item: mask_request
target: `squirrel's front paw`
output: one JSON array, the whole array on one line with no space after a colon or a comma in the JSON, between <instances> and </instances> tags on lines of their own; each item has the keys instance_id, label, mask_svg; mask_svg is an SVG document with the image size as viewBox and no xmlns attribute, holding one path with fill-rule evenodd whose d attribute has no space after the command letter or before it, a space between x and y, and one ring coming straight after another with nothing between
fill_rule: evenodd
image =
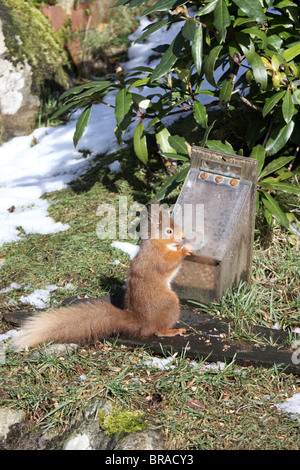
<instances>
[{"instance_id":1,"label":"squirrel's front paw","mask_svg":"<svg viewBox=\"0 0 300 470\"><path fill-rule=\"evenodd\" d=\"M185 255L189 255L193 254L194 250L193 246L191 244L187 243L183 245L182 244L181 250L184 250L185 254Z\"/></svg>"}]
</instances>

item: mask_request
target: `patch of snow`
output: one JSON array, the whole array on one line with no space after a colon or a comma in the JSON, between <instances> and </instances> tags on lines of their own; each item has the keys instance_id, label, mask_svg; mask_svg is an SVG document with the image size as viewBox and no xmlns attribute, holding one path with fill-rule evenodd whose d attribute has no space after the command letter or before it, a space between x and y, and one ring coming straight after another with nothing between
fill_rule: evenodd
<instances>
[{"instance_id":1,"label":"patch of snow","mask_svg":"<svg viewBox=\"0 0 300 470\"><path fill-rule=\"evenodd\" d=\"M296 419L300 420L300 393L295 393L292 397L288 398L285 402L278 404L275 405L277 409L281 410L282 411L291 415L292 419Z\"/></svg>"},{"instance_id":2,"label":"patch of snow","mask_svg":"<svg viewBox=\"0 0 300 470\"><path fill-rule=\"evenodd\" d=\"M146 365L147 365L158 368L162 370L166 370L174 368L176 366L169 365L174 361L174 357L164 358L151 357L150 360L146 361Z\"/></svg>"},{"instance_id":3,"label":"patch of snow","mask_svg":"<svg viewBox=\"0 0 300 470\"><path fill-rule=\"evenodd\" d=\"M164 370L172 369L176 366L172 365L172 362L176 359L175 357L163 358L155 357L151 357L150 359L146 361L146 365L147 365L159 368L159 369ZM227 365L223 362L219 362L215 363L215 362L207 364L200 365L196 362L192 361L190 365L196 368L198 373L202 373L208 370L216 370L220 371L224 369Z\"/></svg>"},{"instance_id":4,"label":"patch of snow","mask_svg":"<svg viewBox=\"0 0 300 470\"><path fill-rule=\"evenodd\" d=\"M0 342L6 341L7 340L11 338L16 336L18 332L16 331L18 330L12 329L14 330L10 330L3 334L0 334Z\"/></svg>"},{"instance_id":5,"label":"patch of snow","mask_svg":"<svg viewBox=\"0 0 300 470\"><path fill-rule=\"evenodd\" d=\"M122 171L122 169L119 161L117 160L115 160L115 161L108 165L108 167L110 171L110 173L115 174L121 173Z\"/></svg>"},{"instance_id":6,"label":"patch of snow","mask_svg":"<svg viewBox=\"0 0 300 470\"><path fill-rule=\"evenodd\" d=\"M19 300L23 303L28 304L38 309L40 309L49 308L50 304L50 295L51 293L56 291L57 290L57 286L53 285L49 285L42 289L37 289L32 293L27 296L21 296Z\"/></svg>"},{"instance_id":7,"label":"patch of snow","mask_svg":"<svg viewBox=\"0 0 300 470\"><path fill-rule=\"evenodd\" d=\"M129 254L131 260L134 258L139 251L140 247L131 243L127 242L123 242L115 241L111 244L112 247L117 248L126 253Z\"/></svg>"},{"instance_id":8,"label":"patch of snow","mask_svg":"<svg viewBox=\"0 0 300 470\"><path fill-rule=\"evenodd\" d=\"M4 288L0 290L0 295L4 293L10 292L11 291L15 289L17 290L21 288L21 285L20 285L16 283L11 283L9 287Z\"/></svg>"}]
</instances>

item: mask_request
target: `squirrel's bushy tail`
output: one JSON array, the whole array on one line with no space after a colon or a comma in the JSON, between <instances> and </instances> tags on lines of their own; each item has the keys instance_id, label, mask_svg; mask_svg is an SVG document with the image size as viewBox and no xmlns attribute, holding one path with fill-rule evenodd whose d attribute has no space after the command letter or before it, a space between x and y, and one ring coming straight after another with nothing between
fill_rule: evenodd
<instances>
[{"instance_id":1,"label":"squirrel's bushy tail","mask_svg":"<svg viewBox=\"0 0 300 470\"><path fill-rule=\"evenodd\" d=\"M31 347L43 343L47 343L52 341L56 343L82 343L118 333L125 333L134 336L139 334L140 327L131 314L116 307L104 301L98 300L79 303L75 305L57 310L34 315L25 321L19 333L13 340L12 345L17 348Z\"/></svg>"}]
</instances>

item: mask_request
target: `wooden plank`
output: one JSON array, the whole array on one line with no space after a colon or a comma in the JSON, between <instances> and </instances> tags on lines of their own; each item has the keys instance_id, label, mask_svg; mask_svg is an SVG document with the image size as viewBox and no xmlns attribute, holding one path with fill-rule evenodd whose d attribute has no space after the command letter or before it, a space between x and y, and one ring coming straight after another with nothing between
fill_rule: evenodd
<instances>
[{"instance_id":1,"label":"wooden plank","mask_svg":"<svg viewBox=\"0 0 300 470\"><path fill-rule=\"evenodd\" d=\"M173 353L184 353L186 357L196 360L204 359L210 362L221 361L229 362L233 360L238 364L243 366L266 367L271 367L275 364L281 367L288 373L300 375L300 364L293 363L291 350L284 349L283 345L288 338L287 332L257 326L253 327L253 333L277 343L278 346L258 346L246 342L233 340L230 336L230 323L213 316L188 310L182 308L179 327L184 327L188 329L187 333L183 336L159 338L155 336L147 338L136 339L119 336L116 343L130 347L146 347L157 354L162 354L163 350ZM34 312L1 312L5 320L15 325L20 325L24 319ZM122 298L105 296L105 300L110 302L116 306L122 306ZM65 304L73 303L71 298ZM109 339L115 342L115 337Z\"/></svg>"},{"instance_id":2,"label":"wooden plank","mask_svg":"<svg viewBox=\"0 0 300 470\"><path fill-rule=\"evenodd\" d=\"M228 334L228 323L206 314L199 314L185 310L181 310L181 321L178 326L183 327L190 328L186 335L182 336L159 338L155 336L143 339L136 339L119 337L116 344L134 347L146 347L157 354L161 354L163 350L173 353L185 354L186 357L196 360L203 359L209 362L223 361L228 363L233 360L239 365L245 366L264 367L271 367L276 364L282 368L285 372L300 375L300 364L293 363L292 358L292 351L287 350L274 346L262 346L256 347L249 343L238 341L233 341ZM274 330L266 328L262 328L261 334L274 340L279 344L287 338L287 333ZM261 330L257 328L257 334Z\"/></svg>"}]
</instances>

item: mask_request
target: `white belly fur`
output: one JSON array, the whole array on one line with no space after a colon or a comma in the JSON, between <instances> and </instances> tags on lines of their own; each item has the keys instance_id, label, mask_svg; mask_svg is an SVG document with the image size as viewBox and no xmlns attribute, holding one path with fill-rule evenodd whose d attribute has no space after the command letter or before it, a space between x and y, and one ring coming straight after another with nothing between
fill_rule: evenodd
<instances>
[{"instance_id":1,"label":"white belly fur","mask_svg":"<svg viewBox=\"0 0 300 470\"><path fill-rule=\"evenodd\" d=\"M181 266L179 266L171 275L167 282L169 288L171 289L171 285L172 281L176 276Z\"/></svg>"}]
</instances>

